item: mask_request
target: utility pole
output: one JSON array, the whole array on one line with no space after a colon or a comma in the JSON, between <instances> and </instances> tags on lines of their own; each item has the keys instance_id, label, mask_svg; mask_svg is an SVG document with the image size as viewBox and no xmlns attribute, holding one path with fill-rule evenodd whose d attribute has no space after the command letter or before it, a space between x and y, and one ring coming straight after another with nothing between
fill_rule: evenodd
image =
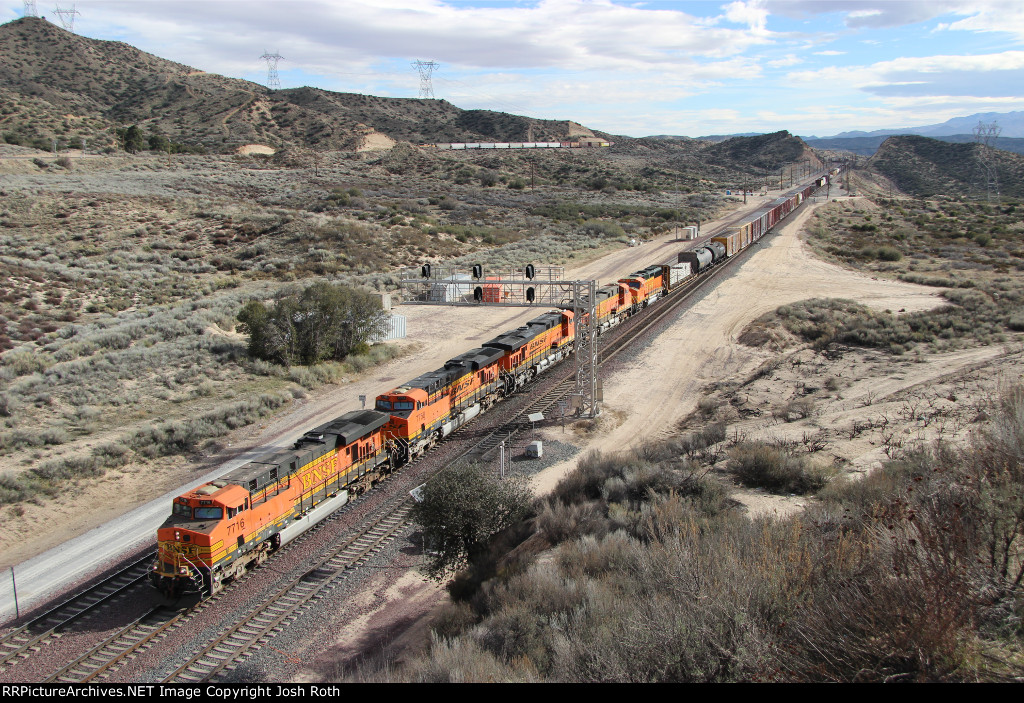
<instances>
[{"instance_id":1,"label":"utility pole","mask_svg":"<svg viewBox=\"0 0 1024 703\"><path fill-rule=\"evenodd\" d=\"M24 0L24 17L38 17L37 7L36 4L36 0Z\"/></svg>"}]
</instances>

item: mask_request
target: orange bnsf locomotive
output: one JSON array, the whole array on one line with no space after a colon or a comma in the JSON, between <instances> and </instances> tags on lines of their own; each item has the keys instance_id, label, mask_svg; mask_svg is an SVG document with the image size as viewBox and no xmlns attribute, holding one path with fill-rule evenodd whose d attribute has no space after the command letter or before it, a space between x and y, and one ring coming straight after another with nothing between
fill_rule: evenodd
<instances>
[{"instance_id":1,"label":"orange bnsf locomotive","mask_svg":"<svg viewBox=\"0 0 1024 703\"><path fill-rule=\"evenodd\" d=\"M264 455L173 500L172 513L157 531L158 551L150 576L153 585L171 598L189 592L211 595L341 505L350 496L367 490L391 472L430 449L448 435L570 354L576 331L572 311L555 309L446 362L442 368L422 375L376 398L375 409L349 412L304 434L291 448ZM651 265L596 291L595 330L604 331L674 290L680 282L735 254L767 232L828 179L826 175L806 188L795 190L753 214L744 225L693 250L679 254L679 264Z\"/></svg>"},{"instance_id":2,"label":"orange bnsf locomotive","mask_svg":"<svg viewBox=\"0 0 1024 703\"><path fill-rule=\"evenodd\" d=\"M421 454L504 396L514 392L568 354L575 336L572 311L552 311L446 362L444 366L377 397L374 410L353 411L306 433L291 448L261 456L213 481L185 493L173 501L172 512L157 531L158 552L149 577L154 586L171 598L187 593L212 594L265 559L272 552L341 505L349 495L362 493L395 469Z\"/></svg>"}]
</instances>

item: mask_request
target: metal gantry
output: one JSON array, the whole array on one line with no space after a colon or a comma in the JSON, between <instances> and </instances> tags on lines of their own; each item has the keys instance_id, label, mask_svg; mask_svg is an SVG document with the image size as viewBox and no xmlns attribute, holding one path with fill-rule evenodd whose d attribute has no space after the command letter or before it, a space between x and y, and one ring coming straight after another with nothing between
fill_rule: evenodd
<instances>
[{"instance_id":1,"label":"metal gantry","mask_svg":"<svg viewBox=\"0 0 1024 703\"><path fill-rule=\"evenodd\" d=\"M598 416L596 329L593 325L597 286L595 280L564 280L562 267L528 267L524 269L484 272L481 265L468 270L464 267L441 265L426 265L418 269L402 269L399 283L406 304L466 306L527 307L573 309L574 335L575 390L571 397L571 408L577 416L592 417Z\"/></svg>"}]
</instances>

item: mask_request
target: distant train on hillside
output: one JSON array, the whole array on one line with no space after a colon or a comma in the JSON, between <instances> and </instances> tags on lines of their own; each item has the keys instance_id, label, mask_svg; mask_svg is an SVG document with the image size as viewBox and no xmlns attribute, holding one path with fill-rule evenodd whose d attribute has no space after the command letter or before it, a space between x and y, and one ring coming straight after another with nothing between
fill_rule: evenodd
<instances>
[{"instance_id":1,"label":"distant train on hillside","mask_svg":"<svg viewBox=\"0 0 1024 703\"><path fill-rule=\"evenodd\" d=\"M552 142L504 142L450 143L422 144L420 148L431 148L441 150L501 149L536 149L559 148L596 148L613 146L614 142L598 139L588 139L576 141Z\"/></svg>"}]
</instances>

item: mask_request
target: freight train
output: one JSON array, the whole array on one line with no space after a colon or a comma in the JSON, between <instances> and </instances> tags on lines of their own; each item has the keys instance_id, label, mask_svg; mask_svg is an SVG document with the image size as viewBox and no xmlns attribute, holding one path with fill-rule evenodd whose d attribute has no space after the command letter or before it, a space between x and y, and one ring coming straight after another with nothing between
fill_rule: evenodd
<instances>
[{"instance_id":1,"label":"freight train","mask_svg":"<svg viewBox=\"0 0 1024 703\"><path fill-rule=\"evenodd\" d=\"M158 553L149 576L152 584L170 598L191 592L209 596L265 559L280 546L309 527L350 496L362 493L393 471L417 457L506 396L520 390L540 374L570 354L575 336L574 313L570 310L552 310L446 362L443 367L420 376L377 397L374 409L349 412L302 435L292 447L257 457L243 465L174 499L171 514L157 531ZM676 263L651 265L596 291L594 328L600 333L662 298L691 276L699 274L750 245L791 212L832 175L828 173L804 188L796 189L754 213L748 220L696 249L680 253Z\"/></svg>"},{"instance_id":2,"label":"freight train","mask_svg":"<svg viewBox=\"0 0 1024 703\"><path fill-rule=\"evenodd\" d=\"M599 139L587 139L579 141L545 142L516 142L498 143L490 142L421 144L420 148L430 148L440 150L469 150L492 149L537 149L566 148L610 147L615 143Z\"/></svg>"}]
</instances>

